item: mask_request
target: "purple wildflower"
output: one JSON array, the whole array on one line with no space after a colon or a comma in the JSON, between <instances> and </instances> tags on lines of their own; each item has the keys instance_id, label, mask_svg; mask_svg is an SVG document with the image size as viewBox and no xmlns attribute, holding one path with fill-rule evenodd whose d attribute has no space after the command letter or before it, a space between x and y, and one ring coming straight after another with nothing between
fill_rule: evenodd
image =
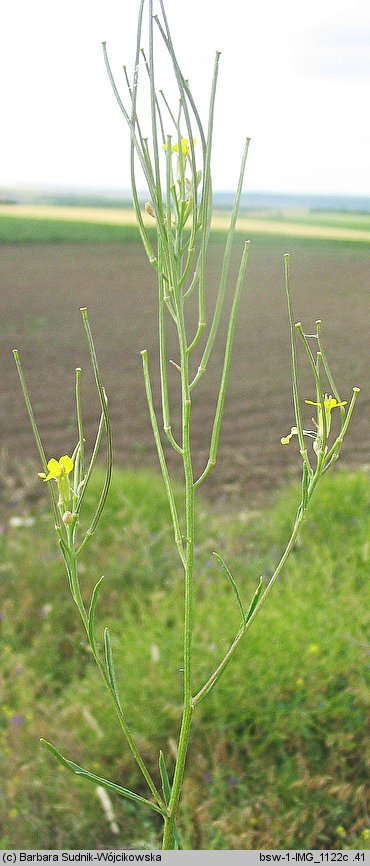
<instances>
[{"instance_id":1,"label":"purple wildflower","mask_svg":"<svg viewBox=\"0 0 370 866\"><path fill-rule=\"evenodd\" d=\"M235 787L238 783L238 781L236 777L231 777L228 779L228 783L229 787Z\"/></svg>"}]
</instances>

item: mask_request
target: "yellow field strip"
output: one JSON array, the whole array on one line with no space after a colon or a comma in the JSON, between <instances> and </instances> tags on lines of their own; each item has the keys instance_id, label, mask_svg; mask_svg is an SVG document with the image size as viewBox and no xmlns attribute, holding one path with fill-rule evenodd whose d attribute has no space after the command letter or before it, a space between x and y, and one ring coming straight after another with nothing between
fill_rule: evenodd
<instances>
[{"instance_id":1,"label":"yellow field strip","mask_svg":"<svg viewBox=\"0 0 370 866\"><path fill-rule=\"evenodd\" d=\"M354 229L343 227L336 227L314 224L295 223L294 221L281 221L265 219L255 219L247 217L240 217L237 224L237 228L239 232L243 232L247 236L251 233L258 233L279 236L285 236L329 240L355 241L370 242L370 230L358 229ZM228 223L227 219L223 216L215 215L212 222L212 228L215 230L223 230L227 229Z\"/></svg>"},{"instance_id":2,"label":"yellow field strip","mask_svg":"<svg viewBox=\"0 0 370 866\"><path fill-rule=\"evenodd\" d=\"M105 208L32 205L0 205L0 216L16 217L91 223L120 226L136 226L136 218L133 210L128 208ZM298 222L264 218L242 217L238 219L237 229L248 237L251 233L329 240L355 241L370 242L370 230L362 229L353 229L340 226L336 227L314 224L302 224ZM212 228L217 231L226 231L229 223L228 215L216 214L212 222ZM143 222L149 227L154 227L154 220L143 211Z\"/></svg>"},{"instance_id":3,"label":"yellow field strip","mask_svg":"<svg viewBox=\"0 0 370 866\"><path fill-rule=\"evenodd\" d=\"M34 218L48 220L58 220L70 222L77 222L96 223L108 225L136 225L136 218L133 210L128 208L105 208L62 206L36 205L0 205L0 215L27 218ZM144 212L143 215L144 222L149 226L154 226L154 220Z\"/></svg>"}]
</instances>

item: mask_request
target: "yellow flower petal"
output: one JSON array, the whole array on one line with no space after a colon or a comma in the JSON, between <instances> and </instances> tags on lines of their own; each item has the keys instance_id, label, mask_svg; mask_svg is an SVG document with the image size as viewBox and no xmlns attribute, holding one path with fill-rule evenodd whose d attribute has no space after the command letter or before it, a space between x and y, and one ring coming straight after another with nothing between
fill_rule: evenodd
<instances>
[{"instance_id":1,"label":"yellow flower petal","mask_svg":"<svg viewBox=\"0 0 370 866\"><path fill-rule=\"evenodd\" d=\"M49 473L45 480L49 480L52 478L57 478L59 474L59 463L55 458L51 458L47 463L47 467L49 471Z\"/></svg>"},{"instance_id":2,"label":"yellow flower petal","mask_svg":"<svg viewBox=\"0 0 370 866\"><path fill-rule=\"evenodd\" d=\"M187 156L189 152L190 149L189 144L189 140L185 138L181 138L181 152L183 156ZM171 150L174 152L178 153L179 151L179 143L178 141L175 145L171 146ZM197 139L193 138L193 146L197 145L196 144L196 140ZM162 145L166 151L167 149L167 144Z\"/></svg>"},{"instance_id":3,"label":"yellow flower petal","mask_svg":"<svg viewBox=\"0 0 370 866\"><path fill-rule=\"evenodd\" d=\"M55 479L59 482L63 477L67 477L73 468L73 460L68 455L64 455L58 461L54 458L50 459L47 464L48 474L42 473L38 473L38 476L45 482Z\"/></svg>"},{"instance_id":4,"label":"yellow flower petal","mask_svg":"<svg viewBox=\"0 0 370 866\"><path fill-rule=\"evenodd\" d=\"M189 144L188 139L181 139L181 151L183 156L186 156L188 152L189 148ZM179 151L179 144L178 142L173 146L171 147L172 151L178 153Z\"/></svg>"},{"instance_id":5,"label":"yellow flower petal","mask_svg":"<svg viewBox=\"0 0 370 866\"><path fill-rule=\"evenodd\" d=\"M60 457L59 464L59 466L63 466L64 474L67 475L73 470L73 460L67 455Z\"/></svg>"},{"instance_id":6,"label":"yellow flower petal","mask_svg":"<svg viewBox=\"0 0 370 866\"><path fill-rule=\"evenodd\" d=\"M330 411L334 408L340 407L346 405L348 401L345 401L337 402L337 400L331 397L330 397L324 400L324 402L325 409L326 409Z\"/></svg>"},{"instance_id":7,"label":"yellow flower petal","mask_svg":"<svg viewBox=\"0 0 370 866\"><path fill-rule=\"evenodd\" d=\"M329 398L326 394L323 403L324 401L324 407L327 411L331 412L332 409L346 405L348 401L343 401L339 402L334 398L330 394ZM321 407L321 403L310 400L305 400L305 403L311 405Z\"/></svg>"}]
</instances>

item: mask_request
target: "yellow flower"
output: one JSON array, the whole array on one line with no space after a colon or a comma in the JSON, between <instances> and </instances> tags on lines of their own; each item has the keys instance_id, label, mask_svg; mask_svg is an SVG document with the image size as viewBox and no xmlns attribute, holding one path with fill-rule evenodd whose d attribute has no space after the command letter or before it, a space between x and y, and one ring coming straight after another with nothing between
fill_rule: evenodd
<instances>
[{"instance_id":1,"label":"yellow flower","mask_svg":"<svg viewBox=\"0 0 370 866\"><path fill-rule=\"evenodd\" d=\"M37 474L45 483L51 480L56 480L59 493L59 503L60 505L69 503L71 496L71 491L68 477L73 469L73 460L68 455L64 455L58 460L51 458L47 464L48 474L44 472Z\"/></svg>"},{"instance_id":2,"label":"yellow flower","mask_svg":"<svg viewBox=\"0 0 370 866\"><path fill-rule=\"evenodd\" d=\"M296 680L296 686L301 687L305 686L304 685L304 679L302 677L298 677Z\"/></svg>"},{"instance_id":3,"label":"yellow flower","mask_svg":"<svg viewBox=\"0 0 370 866\"><path fill-rule=\"evenodd\" d=\"M187 157L190 150L189 141L189 140L185 138L181 138L181 150L182 156ZM179 153L179 143L178 141L175 145L171 146L171 151L178 153ZM196 140L197 139L193 138L193 146L197 145L196 144ZM167 144L164 144L164 149L167 150Z\"/></svg>"},{"instance_id":4,"label":"yellow flower","mask_svg":"<svg viewBox=\"0 0 370 866\"><path fill-rule=\"evenodd\" d=\"M45 482L53 479L57 480L58 478L65 477L69 475L73 468L73 461L69 456L65 455L57 461L55 458L51 458L47 464L48 474L42 473L38 473L38 477L39 477Z\"/></svg>"},{"instance_id":5,"label":"yellow flower","mask_svg":"<svg viewBox=\"0 0 370 866\"><path fill-rule=\"evenodd\" d=\"M316 644L311 644L308 651L310 654L314 654L318 653L319 649L318 645Z\"/></svg>"},{"instance_id":6,"label":"yellow flower","mask_svg":"<svg viewBox=\"0 0 370 866\"><path fill-rule=\"evenodd\" d=\"M339 837L343 837L346 835L346 831L344 827L342 825L338 825L336 828L336 833Z\"/></svg>"},{"instance_id":7,"label":"yellow flower","mask_svg":"<svg viewBox=\"0 0 370 866\"><path fill-rule=\"evenodd\" d=\"M320 402L309 400L305 400L306 404L312 405L317 407L317 423L313 418L313 421L317 429L316 431L302 429L303 434L313 439L313 446L316 453L322 450L324 438L324 426L322 414L322 407ZM329 435L331 423L331 410L346 405L348 401L338 401L330 395L325 394L323 402L324 405L326 433L326 441ZM298 435L297 427L292 427L290 434L281 438L281 444L288 445L293 435Z\"/></svg>"},{"instance_id":8,"label":"yellow flower","mask_svg":"<svg viewBox=\"0 0 370 866\"><path fill-rule=\"evenodd\" d=\"M332 409L341 407L347 404L347 401L343 401L339 402L330 395L325 394L323 401L324 406L326 433L326 439L328 438L331 424L331 413ZM305 400L305 404L316 406L317 408L317 449L314 449L318 451L323 447L324 435L324 426L322 408L321 403L319 402L309 400Z\"/></svg>"},{"instance_id":9,"label":"yellow flower","mask_svg":"<svg viewBox=\"0 0 370 866\"><path fill-rule=\"evenodd\" d=\"M367 841L370 839L370 829L368 828L364 828L361 834L361 835L364 840Z\"/></svg>"},{"instance_id":10,"label":"yellow flower","mask_svg":"<svg viewBox=\"0 0 370 866\"><path fill-rule=\"evenodd\" d=\"M337 408L346 405L348 401L343 401L339 402L334 398L330 394L329 398L325 393L324 403L324 407L325 411L330 413L333 408ZM319 402L309 400L305 400L306 404L317 406L321 409L321 403Z\"/></svg>"}]
</instances>

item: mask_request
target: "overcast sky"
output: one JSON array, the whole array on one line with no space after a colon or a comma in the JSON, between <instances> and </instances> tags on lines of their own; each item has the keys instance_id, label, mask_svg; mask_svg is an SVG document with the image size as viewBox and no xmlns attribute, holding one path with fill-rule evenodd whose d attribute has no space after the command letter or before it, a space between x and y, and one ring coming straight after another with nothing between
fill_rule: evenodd
<instances>
[{"instance_id":1,"label":"overcast sky","mask_svg":"<svg viewBox=\"0 0 370 866\"><path fill-rule=\"evenodd\" d=\"M222 51L220 69L213 167L215 189L234 189L245 135L252 137L245 187L250 190L369 195L370 189L369 155L370 151L369 95L370 87L370 5L368 0L253 0L185 0L166 0L167 13L183 72L189 79L206 121L207 99L215 49ZM64 0L63 4L43 0L14 0L2 4L0 19L2 42L0 57L1 105L0 186L56 184L69 187L129 188L128 133L109 86L102 58L101 41L106 39L117 80L126 96L121 66L125 62L132 68L138 0ZM171 94L167 65L158 61L157 84Z\"/></svg>"}]
</instances>

